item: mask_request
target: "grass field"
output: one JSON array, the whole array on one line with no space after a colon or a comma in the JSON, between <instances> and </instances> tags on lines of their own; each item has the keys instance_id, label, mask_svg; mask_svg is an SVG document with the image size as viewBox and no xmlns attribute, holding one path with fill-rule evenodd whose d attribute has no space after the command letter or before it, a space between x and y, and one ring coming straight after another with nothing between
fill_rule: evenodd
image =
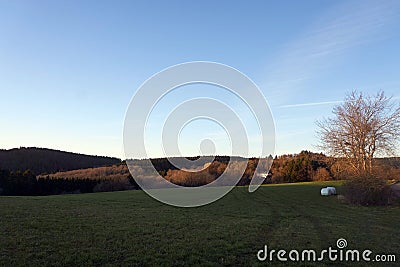
<instances>
[{"instance_id":1,"label":"grass field","mask_svg":"<svg viewBox=\"0 0 400 267\"><path fill-rule=\"evenodd\" d=\"M334 197L320 197L319 190L325 183L306 183L299 184L264 186L250 194L244 186L236 188L222 199L207 206L196 208L178 208L165 205L154 200L141 191L132 191L75 195L66 195L39 197L0 197L0 266L25 266L132 265L170 266L207 265L233 265L244 266L269 264L257 260L256 253L266 245L272 249L325 249L330 246L335 247L337 238L346 238L349 249L370 249L375 253L396 254L397 264L400 260L400 207L357 207L341 203ZM337 263L322 262L331 266L347 265L345 263ZM381 266L395 266L395 264L386 263ZM313 265L304 261L301 265Z\"/></svg>"}]
</instances>

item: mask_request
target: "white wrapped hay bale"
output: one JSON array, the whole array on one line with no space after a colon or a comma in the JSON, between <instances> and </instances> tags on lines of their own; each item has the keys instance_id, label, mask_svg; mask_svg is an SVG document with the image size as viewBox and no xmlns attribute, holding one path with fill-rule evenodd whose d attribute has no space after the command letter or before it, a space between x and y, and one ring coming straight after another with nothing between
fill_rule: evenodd
<instances>
[{"instance_id":1,"label":"white wrapped hay bale","mask_svg":"<svg viewBox=\"0 0 400 267\"><path fill-rule=\"evenodd\" d=\"M329 194L329 190L326 188L322 188L321 191L321 195L324 196L328 196Z\"/></svg>"},{"instance_id":2,"label":"white wrapped hay bale","mask_svg":"<svg viewBox=\"0 0 400 267\"><path fill-rule=\"evenodd\" d=\"M336 188L334 187L327 187L328 191L329 191L329 195L336 195Z\"/></svg>"},{"instance_id":3,"label":"white wrapped hay bale","mask_svg":"<svg viewBox=\"0 0 400 267\"><path fill-rule=\"evenodd\" d=\"M322 188L321 191L321 195L323 196L336 195L336 188L334 187L325 187L327 188Z\"/></svg>"}]
</instances>

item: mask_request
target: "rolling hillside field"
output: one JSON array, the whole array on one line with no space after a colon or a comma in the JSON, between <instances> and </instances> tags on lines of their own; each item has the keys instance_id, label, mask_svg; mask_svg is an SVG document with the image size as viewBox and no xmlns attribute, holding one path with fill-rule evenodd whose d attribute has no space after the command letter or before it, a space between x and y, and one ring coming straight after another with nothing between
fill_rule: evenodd
<instances>
[{"instance_id":1,"label":"rolling hillside field","mask_svg":"<svg viewBox=\"0 0 400 267\"><path fill-rule=\"evenodd\" d=\"M318 194L322 186L336 185L340 194L340 182L309 183L261 186L255 193L248 193L247 187L238 187L218 201L206 206L195 208L179 208L168 206L154 200L141 191L137 191L32 197L0 197L0 266L82 266L91 265L144 266L178 266L201 265L205 266L228 265L242 266L259 265L271 265L269 261L259 262L255 254L267 244L269 249L285 249L289 251L293 249L326 249L330 246L336 248L336 241L340 238L347 239L348 249L371 250L375 254L396 254L397 264L400 260L400 207L361 207L345 204L339 201L336 196L322 197ZM302 262L303 265L351 266L355 263L325 261L321 263ZM380 266L396 266L396 263L385 263ZM275 257L273 266L280 265Z\"/></svg>"}]
</instances>

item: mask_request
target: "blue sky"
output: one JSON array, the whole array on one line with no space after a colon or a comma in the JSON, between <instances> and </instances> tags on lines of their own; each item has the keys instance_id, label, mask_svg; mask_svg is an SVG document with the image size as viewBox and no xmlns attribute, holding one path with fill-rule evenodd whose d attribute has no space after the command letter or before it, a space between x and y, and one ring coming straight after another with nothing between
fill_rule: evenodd
<instances>
[{"instance_id":1,"label":"blue sky","mask_svg":"<svg viewBox=\"0 0 400 267\"><path fill-rule=\"evenodd\" d=\"M276 126L276 154L295 153L303 149L316 150L315 121L330 114L335 101L340 101L348 91L355 89L368 93L375 93L382 88L389 96L400 97L400 74L400 1L394 1L116 1L0 1L0 124L0 149L27 146L45 147L83 153L123 157L122 135L125 112L136 89L150 76L169 66L189 61L212 61L229 65L248 75L260 88L271 106ZM208 133L218 130L216 125L200 124L188 131L181 148L185 154L196 154L198 147L192 148L190 137L201 129ZM162 156L155 146L151 151L151 156ZM194 94L182 92L189 99ZM226 144L221 141L222 153ZM207 93L208 89L198 89Z\"/></svg>"}]
</instances>

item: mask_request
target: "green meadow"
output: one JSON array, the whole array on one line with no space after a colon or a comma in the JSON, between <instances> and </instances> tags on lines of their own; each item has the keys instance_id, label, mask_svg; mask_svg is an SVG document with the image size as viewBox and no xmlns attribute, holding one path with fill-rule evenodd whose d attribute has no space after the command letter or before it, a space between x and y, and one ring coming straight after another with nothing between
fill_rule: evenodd
<instances>
[{"instance_id":1,"label":"green meadow","mask_svg":"<svg viewBox=\"0 0 400 267\"><path fill-rule=\"evenodd\" d=\"M342 238L347 240L349 249L370 250L375 254L395 254L398 262L400 261L400 206L384 207L362 207L350 205L340 202L336 196L324 197L319 195L320 188L329 185L337 186L340 194L340 182L320 183L309 183L261 186L255 193L248 193L247 187L237 187L220 200L206 206L194 208L179 208L166 205L156 201L141 191L137 191L32 197L0 197L0 266L84 266L88 265L105 266L109 265L126 266L182 266L195 265L212 266L227 265L232 266L271 265L275 266L280 264L275 257L273 262L259 262L256 253L266 245L271 249L299 250L308 249L321 250L336 246L337 239ZM318 263L302 262L292 265L317 266L354 266L351 262L330 262L326 260ZM379 266L396 266L396 263L386 263Z\"/></svg>"}]
</instances>

